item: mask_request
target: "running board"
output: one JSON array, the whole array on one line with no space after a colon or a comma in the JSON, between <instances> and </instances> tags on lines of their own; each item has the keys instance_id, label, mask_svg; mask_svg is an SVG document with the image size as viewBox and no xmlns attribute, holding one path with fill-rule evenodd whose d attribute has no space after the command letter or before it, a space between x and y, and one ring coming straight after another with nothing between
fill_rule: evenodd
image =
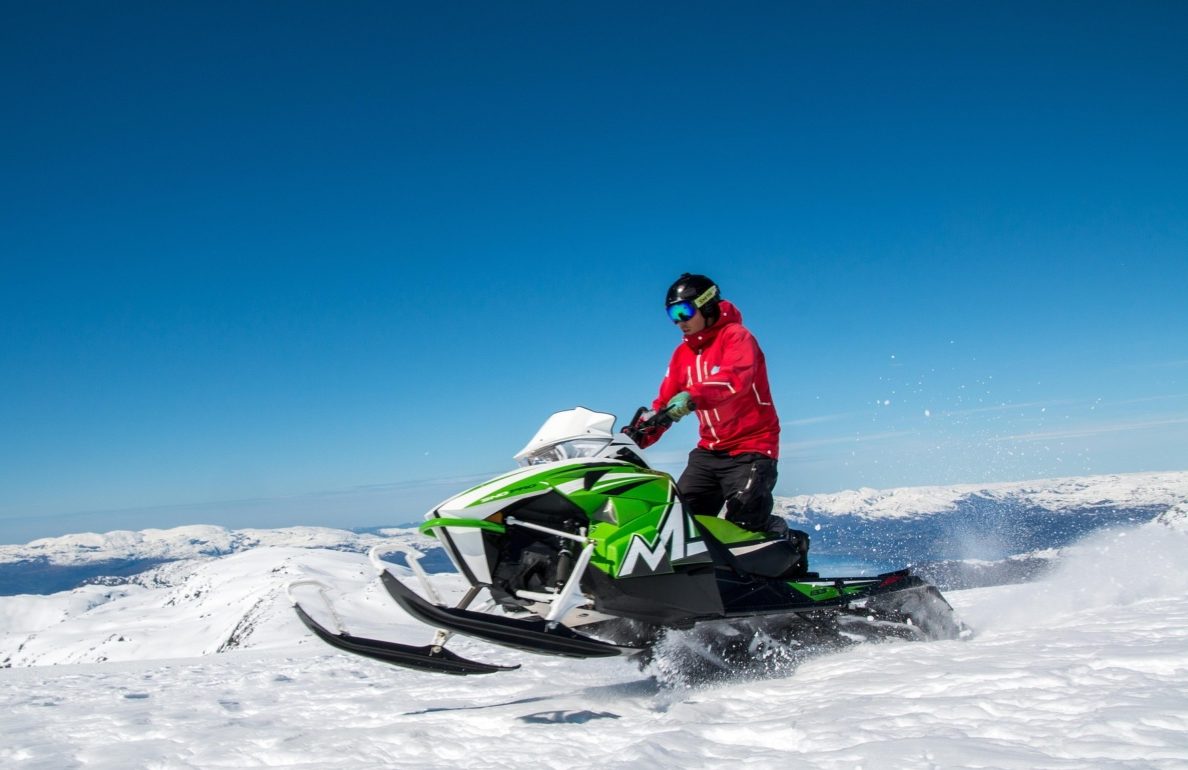
<instances>
[{"instance_id":1,"label":"running board","mask_svg":"<svg viewBox=\"0 0 1188 770\"><path fill-rule=\"evenodd\" d=\"M529 652L579 658L606 657L636 653L638 649L610 644L580 634L559 623L550 623L544 619L518 619L433 604L411 590L386 569L380 576L389 595L411 616L429 625L498 644Z\"/></svg>"}]
</instances>

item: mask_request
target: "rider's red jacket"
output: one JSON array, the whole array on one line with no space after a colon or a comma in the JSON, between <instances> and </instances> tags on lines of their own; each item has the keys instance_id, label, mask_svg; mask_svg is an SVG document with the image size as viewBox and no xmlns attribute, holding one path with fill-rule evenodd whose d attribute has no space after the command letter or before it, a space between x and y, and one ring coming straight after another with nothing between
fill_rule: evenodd
<instances>
[{"instance_id":1,"label":"rider's red jacket","mask_svg":"<svg viewBox=\"0 0 1188 770\"><path fill-rule=\"evenodd\" d=\"M684 390L690 394L700 421L700 439L698 446L705 449L727 451L731 456L755 451L773 458L778 458L780 425L770 392L764 355L754 337L741 323L741 314L731 302L721 301L719 320L699 334L687 335L674 352L652 409L661 410L674 395ZM655 434L646 444L654 443L660 434Z\"/></svg>"}]
</instances>

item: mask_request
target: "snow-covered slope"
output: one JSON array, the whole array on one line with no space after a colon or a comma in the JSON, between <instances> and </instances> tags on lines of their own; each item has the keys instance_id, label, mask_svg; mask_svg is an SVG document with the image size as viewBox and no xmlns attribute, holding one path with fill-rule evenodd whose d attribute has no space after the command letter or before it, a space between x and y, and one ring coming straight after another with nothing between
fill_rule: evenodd
<instances>
[{"instance_id":1,"label":"snow-covered slope","mask_svg":"<svg viewBox=\"0 0 1188 770\"><path fill-rule=\"evenodd\" d=\"M0 670L0 765L31 768L224 767L410 768L519 767L624 769L642 767L872 769L918 770L944 768L1180 770L1188 761L1188 534L1162 524L1098 534L1077 546L1061 568L1042 583L961 591L948 597L979 634L969 641L867 645L809 660L775 678L695 688L665 688L626 661L552 659L487 647L472 656L526 664L521 670L487 677L455 678L408 671L337 653L313 640L301 647L273 646L212 656ZM354 582L355 562L308 564ZM368 605L359 582L350 591L352 613ZM243 561L234 571L239 577L260 572ZM189 629L172 630L179 642Z\"/></svg>"},{"instance_id":2,"label":"snow-covered slope","mask_svg":"<svg viewBox=\"0 0 1188 770\"><path fill-rule=\"evenodd\" d=\"M335 587L335 601L349 615L372 623L397 611L373 581L374 571L362 554L291 547L263 546L222 557L179 560L162 565L115 586L89 585L48 596L0 596L0 667L71 663L142 660L205 655L234 649L291 647L306 635L283 594L286 583L300 577L321 579Z\"/></svg>"},{"instance_id":3,"label":"snow-covered slope","mask_svg":"<svg viewBox=\"0 0 1188 770\"><path fill-rule=\"evenodd\" d=\"M1188 532L1188 502L1184 502L1170 508L1157 518L1158 522L1179 531Z\"/></svg>"}]
</instances>

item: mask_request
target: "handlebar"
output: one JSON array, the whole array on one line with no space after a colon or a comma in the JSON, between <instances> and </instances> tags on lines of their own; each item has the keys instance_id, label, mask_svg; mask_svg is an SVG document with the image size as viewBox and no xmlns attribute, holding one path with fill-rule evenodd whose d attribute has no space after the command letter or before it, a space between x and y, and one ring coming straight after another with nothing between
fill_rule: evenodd
<instances>
[{"instance_id":1,"label":"handlebar","mask_svg":"<svg viewBox=\"0 0 1188 770\"><path fill-rule=\"evenodd\" d=\"M623 428L622 432L638 443L642 437L646 436L655 431L666 429L676 421L668 414L671 408L667 406L644 420L639 419L648 411L646 407L638 407L630 423Z\"/></svg>"}]
</instances>

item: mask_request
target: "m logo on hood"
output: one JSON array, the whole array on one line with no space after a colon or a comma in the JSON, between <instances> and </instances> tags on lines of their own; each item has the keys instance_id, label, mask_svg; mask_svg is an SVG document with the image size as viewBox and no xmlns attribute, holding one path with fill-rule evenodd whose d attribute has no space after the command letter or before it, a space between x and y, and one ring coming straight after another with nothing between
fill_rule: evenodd
<instances>
[{"instance_id":1,"label":"m logo on hood","mask_svg":"<svg viewBox=\"0 0 1188 770\"><path fill-rule=\"evenodd\" d=\"M670 573L675 565L691 563L710 562L707 546L698 533L692 521L685 516L679 501L673 501L659 522L657 535L650 544L639 534L633 535L630 545L617 573L618 578Z\"/></svg>"}]
</instances>

